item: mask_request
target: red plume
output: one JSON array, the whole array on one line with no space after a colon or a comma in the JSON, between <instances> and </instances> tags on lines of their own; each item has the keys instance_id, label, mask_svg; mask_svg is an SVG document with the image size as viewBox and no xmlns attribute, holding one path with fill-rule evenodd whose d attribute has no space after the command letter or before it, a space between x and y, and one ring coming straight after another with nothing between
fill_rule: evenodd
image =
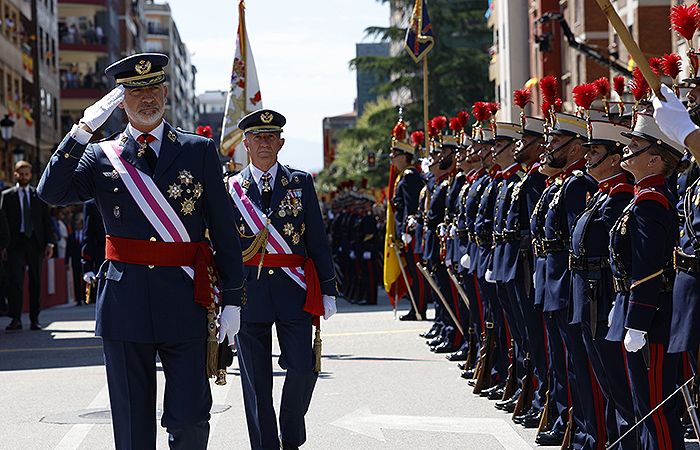
<instances>
[{"instance_id":1,"label":"red plume","mask_svg":"<svg viewBox=\"0 0 700 450\"><path fill-rule=\"evenodd\" d=\"M203 135L204 131L204 126L200 125L196 128L196 134L201 135Z\"/></svg>"},{"instance_id":2,"label":"red plume","mask_svg":"<svg viewBox=\"0 0 700 450\"><path fill-rule=\"evenodd\" d=\"M554 107L555 111L560 112L562 111L563 102L561 98L557 97L554 102Z\"/></svg>"},{"instance_id":3,"label":"red plume","mask_svg":"<svg viewBox=\"0 0 700 450\"><path fill-rule=\"evenodd\" d=\"M407 128L406 125L403 120L399 120L399 121L394 127L392 130L392 135L396 140L400 141L404 141L406 137Z\"/></svg>"},{"instance_id":4,"label":"red plume","mask_svg":"<svg viewBox=\"0 0 700 450\"><path fill-rule=\"evenodd\" d=\"M556 98L557 89L558 81L555 76L550 75L541 79L539 83L543 101L548 103L553 104Z\"/></svg>"},{"instance_id":5,"label":"red plume","mask_svg":"<svg viewBox=\"0 0 700 450\"><path fill-rule=\"evenodd\" d=\"M480 102L475 102L472 108L472 113L475 118L478 122L483 122L489 120L491 116L491 112L489 107L489 103L478 101Z\"/></svg>"},{"instance_id":6,"label":"red plume","mask_svg":"<svg viewBox=\"0 0 700 450\"><path fill-rule=\"evenodd\" d=\"M496 102L490 102L492 103L488 103L488 108L490 112L492 115L496 115L497 113L500 109L500 103Z\"/></svg>"},{"instance_id":7,"label":"red plume","mask_svg":"<svg viewBox=\"0 0 700 450\"><path fill-rule=\"evenodd\" d=\"M673 79L675 79L680 73L682 64L680 55L676 53L672 53L670 54L665 54L662 58L662 65L663 73Z\"/></svg>"},{"instance_id":8,"label":"red plume","mask_svg":"<svg viewBox=\"0 0 700 450\"><path fill-rule=\"evenodd\" d=\"M432 119L431 120L431 125L435 128L437 129L438 133L442 131L446 126L448 122L448 121L447 117L443 116L437 116Z\"/></svg>"},{"instance_id":9,"label":"red plume","mask_svg":"<svg viewBox=\"0 0 700 450\"><path fill-rule=\"evenodd\" d=\"M692 39L700 24L700 11L695 3L690 5L682 5L672 6L670 16L671 29L690 42Z\"/></svg>"},{"instance_id":10,"label":"red plume","mask_svg":"<svg viewBox=\"0 0 700 450\"><path fill-rule=\"evenodd\" d=\"M550 112L551 106L552 106L549 102L543 101L541 105L542 115L546 118L547 118Z\"/></svg>"},{"instance_id":11,"label":"red plume","mask_svg":"<svg viewBox=\"0 0 700 450\"><path fill-rule=\"evenodd\" d=\"M649 57L649 64L652 70L657 76L661 76L663 70L662 66L663 62L662 58L651 57L650 59Z\"/></svg>"},{"instance_id":12,"label":"red plume","mask_svg":"<svg viewBox=\"0 0 700 450\"><path fill-rule=\"evenodd\" d=\"M626 81L624 76L618 75L620 76L615 76L613 79L613 84L615 92L620 96L621 99L624 94Z\"/></svg>"},{"instance_id":13,"label":"red plume","mask_svg":"<svg viewBox=\"0 0 700 450\"><path fill-rule=\"evenodd\" d=\"M601 77L593 82L596 88L597 88L598 94L605 98L609 98L610 94L610 90L611 88L609 79L606 77Z\"/></svg>"},{"instance_id":14,"label":"red plume","mask_svg":"<svg viewBox=\"0 0 700 450\"><path fill-rule=\"evenodd\" d=\"M532 95L530 89L523 89L515 90L513 94L513 100L516 105L522 109L524 109L527 104L531 102L531 97Z\"/></svg>"},{"instance_id":15,"label":"red plume","mask_svg":"<svg viewBox=\"0 0 700 450\"><path fill-rule=\"evenodd\" d=\"M414 145L419 146L419 147L423 145L424 139L424 132L422 131L414 131L411 135L411 139Z\"/></svg>"},{"instance_id":16,"label":"red plume","mask_svg":"<svg viewBox=\"0 0 700 450\"><path fill-rule=\"evenodd\" d=\"M432 119L431 122L429 124L429 136L430 138L434 138L438 136L440 131L440 130L437 129L433 123Z\"/></svg>"},{"instance_id":17,"label":"red plume","mask_svg":"<svg viewBox=\"0 0 700 450\"><path fill-rule=\"evenodd\" d=\"M466 111L461 111L457 113L457 117L463 129L465 128L469 120L470 116L468 112Z\"/></svg>"},{"instance_id":18,"label":"red plume","mask_svg":"<svg viewBox=\"0 0 700 450\"><path fill-rule=\"evenodd\" d=\"M575 86L572 91L574 101L576 105L586 110L590 109L591 105L598 95L598 89L594 83L586 83L581 85Z\"/></svg>"},{"instance_id":19,"label":"red plume","mask_svg":"<svg viewBox=\"0 0 700 450\"><path fill-rule=\"evenodd\" d=\"M458 117L454 117L449 120L449 128L454 132L458 132L464 129L462 125Z\"/></svg>"},{"instance_id":20,"label":"red plume","mask_svg":"<svg viewBox=\"0 0 700 450\"><path fill-rule=\"evenodd\" d=\"M630 84L630 89L636 101L640 101L644 99L650 92L650 88L640 69L638 67L633 70L633 78Z\"/></svg>"}]
</instances>

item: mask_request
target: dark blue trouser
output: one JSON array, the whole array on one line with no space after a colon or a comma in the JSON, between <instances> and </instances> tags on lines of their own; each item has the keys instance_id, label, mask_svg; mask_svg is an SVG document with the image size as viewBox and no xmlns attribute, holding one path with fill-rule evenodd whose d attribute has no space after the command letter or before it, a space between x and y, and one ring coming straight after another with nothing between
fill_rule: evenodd
<instances>
[{"instance_id":1,"label":"dark blue trouser","mask_svg":"<svg viewBox=\"0 0 700 450\"><path fill-rule=\"evenodd\" d=\"M272 323L242 322L240 330L236 337L245 409L250 440L252 449L279 449L278 429L272 394ZM299 320L274 322L281 351L280 363L287 372L283 388L280 409L279 421L282 440L292 445L301 446L306 440L306 434L304 417L309 407L317 378L317 374L313 371L312 333L311 316Z\"/></svg>"},{"instance_id":2,"label":"dark blue trouser","mask_svg":"<svg viewBox=\"0 0 700 450\"><path fill-rule=\"evenodd\" d=\"M530 355L530 363L535 377L537 381L537 387L534 393L532 406L541 411L546 400L547 384L547 359L545 341L545 333L541 308L533 306L534 292L526 292L526 287L521 277L505 283L509 296L515 299L516 306L520 308L521 313L526 335L526 350Z\"/></svg>"},{"instance_id":3,"label":"dark blue trouser","mask_svg":"<svg viewBox=\"0 0 700 450\"><path fill-rule=\"evenodd\" d=\"M549 423L552 424L551 430L564 431L568 419L569 397L569 392L567 371L566 350L564 343L559 331L556 320L552 313L546 312L544 315L547 334L547 349L549 365L548 382L548 413Z\"/></svg>"},{"instance_id":4,"label":"dark blue trouser","mask_svg":"<svg viewBox=\"0 0 700 450\"><path fill-rule=\"evenodd\" d=\"M504 316L496 291L496 284L487 282L484 277L478 277L478 286L481 293L483 313L485 320L494 324L496 345L494 355L494 362L492 372L492 376L496 378L500 384L506 381L507 375L507 347Z\"/></svg>"},{"instance_id":5,"label":"dark blue trouser","mask_svg":"<svg viewBox=\"0 0 700 450\"><path fill-rule=\"evenodd\" d=\"M154 449L156 440L156 353L160 357L166 382L161 425L169 431L169 448L186 450L206 449L209 432L209 422L212 399L205 369L206 351L206 339L164 344L153 344L119 341L103 338L103 343L116 450Z\"/></svg>"},{"instance_id":6,"label":"dark blue trouser","mask_svg":"<svg viewBox=\"0 0 700 450\"><path fill-rule=\"evenodd\" d=\"M456 289L453 286L444 264L439 264L434 267L433 275L438 287L448 303L452 312L460 323L461 327L463 323L460 305L461 301L457 297ZM455 324L448 310L442 305L442 301L438 297L436 292L435 294L436 310L436 320L439 311L441 315L441 322L454 330L453 333L447 336L451 343L455 347L460 347L464 339ZM441 308L436 308L439 303ZM468 330L464 330L465 334Z\"/></svg>"},{"instance_id":7,"label":"dark blue trouser","mask_svg":"<svg viewBox=\"0 0 700 450\"><path fill-rule=\"evenodd\" d=\"M505 282L496 282L496 288L497 294L504 311L511 337L515 344L514 352L516 373L518 386L520 386L520 381L525 372L524 365L525 354L528 348L527 341L527 335L524 326L524 320L519 306L517 303L517 299L512 291ZM507 342L508 347L510 346L510 342Z\"/></svg>"},{"instance_id":8,"label":"dark blue trouser","mask_svg":"<svg viewBox=\"0 0 700 450\"><path fill-rule=\"evenodd\" d=\"M623 345L619 342L612 342L605 339L607 328L603 323L599 323L596 332L597 336L594 340L589 324L583 322L582 327L583 339L595 376L606 400L605 410L607 433L607 442L613 443L632 427L635 422L634 408L628 378ZM615 448L619 450L635 450L639 448L636 432L631 432Z\"/></svg>"},{"instance_id":9,"label":"dark blue trouser","mask_svg":"<svg viewBox=\"0 0 700 450\"><path fill-rule=\"evenodd\" d=\"M627 363L636 415L639 419L645 416L672 393L676 387L681 353L668 354L664 345L660 344L649 344L649 366L647 370L642 350L632 353L627 352ZM684 434L680 419L680 405L683 400L679 393L642 423L640 432L642 448L646 450L680 450L685 449Z\"/></svg>"},{"instance_id":10,"label":"dark blue trouser","mask_svg":"<svg viewBox=\"0 0 700 450\"><path fill-rule=\"evenodd\" d=\"M554 318L561 337L566 347L567 365L567 372L573 409L575 432L572 441L574 450L590 450L598 448L604 449L605 440L604 409L599 389L592 384L598 382L592 378L592 371L583 340L580 324L570 324L568 320L568 313L565 309L552 312Z\"/></svg>"}]
</instances>

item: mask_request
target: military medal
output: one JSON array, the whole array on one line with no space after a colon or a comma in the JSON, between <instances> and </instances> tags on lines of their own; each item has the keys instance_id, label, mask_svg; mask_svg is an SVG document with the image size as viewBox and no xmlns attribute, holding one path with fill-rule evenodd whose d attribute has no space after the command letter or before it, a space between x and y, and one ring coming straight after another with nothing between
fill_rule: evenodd
<instances>
[{"instance_id":1,"label":"military medal","mask_svg":"<svg viewBox=\"0 0 700 450\"><path fill-rule=\"evenodd\" d=\"M119 206L114 206L113 210L113 214L115 218L119 218L121 214Z\"/></svg>"},{"instance_id":2,"label":"military medal","mask_svg":"<svg viewBox=\"0 0 700 450\"><path fill-rule=\"evenodd\" d=\"M148 144L145 140L144 142L140 144L140 147L137 153L137 157L141 158L142 157L144 156Z\"/></svg>"}]
</instances>

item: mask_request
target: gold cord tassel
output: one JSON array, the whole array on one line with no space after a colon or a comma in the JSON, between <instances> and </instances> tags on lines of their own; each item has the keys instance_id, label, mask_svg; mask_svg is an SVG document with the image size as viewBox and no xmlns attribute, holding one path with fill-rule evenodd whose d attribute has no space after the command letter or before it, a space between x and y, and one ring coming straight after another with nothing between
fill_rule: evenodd
<instances>
[{"instance_id":1,"label":"gold cord tassel","mask_svg":"<svg viewBox=\"0 0 700 450\"><path fill-rule=\"evenodd\" d=\"M314 362L315 360L314 367L314 373L320 373L321 371L322 342L320 328L321 327L317 326L315 332L315 336L313 344Z\"/></svg>"},{"instance_id":2,"label":"gold cord tassel","mask_svg":"<svg viewBox=\"0 0 700 450\"><path fill-rule=\"evenodd\" d=\"M218 370L218 344L217 335L216 312L216 304L212 303L207 312L207 326L208 330L207 345L206 365L207 377L216 377Z\"/></svg>"}]
</instances>

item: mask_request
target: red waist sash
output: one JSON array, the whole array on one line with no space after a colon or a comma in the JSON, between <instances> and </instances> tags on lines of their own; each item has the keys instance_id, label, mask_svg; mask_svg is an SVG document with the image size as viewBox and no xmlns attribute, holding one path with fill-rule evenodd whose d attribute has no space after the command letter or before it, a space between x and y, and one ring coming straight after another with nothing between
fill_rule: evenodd
<instances>
[{"instance_id":1,"label":"red waist sash","mask_svg":"<svg viewBox=\"0 0 700 450\"><path fill-rule=\"evenodd\" d=\"M214 296L213 285L215 273L213 253L207 242L169 242L141 240L118 237L107 235L105 247L106 259L125 263L152 266L190 266L194 268L194 292L195 302L206 308L212 305Z\"/></svg>"},{"instance_id":2,"label":"red waist sash","mask_svg":"<svg viewBox=\"0 0 700 450\"><path fill-rule=\"evenodd\" d=\"M263 261L263 267L275 267L279 268L288 267L303 267L307 290L304 310L314 316L314 323L318 324L318 317L323 316L324 312L320 283L313 260L296 254L265 254ZM260 263L261 253L256 253L252 258L243 264L247 266L257 267Z\"/></svg>"}]
</instances>

